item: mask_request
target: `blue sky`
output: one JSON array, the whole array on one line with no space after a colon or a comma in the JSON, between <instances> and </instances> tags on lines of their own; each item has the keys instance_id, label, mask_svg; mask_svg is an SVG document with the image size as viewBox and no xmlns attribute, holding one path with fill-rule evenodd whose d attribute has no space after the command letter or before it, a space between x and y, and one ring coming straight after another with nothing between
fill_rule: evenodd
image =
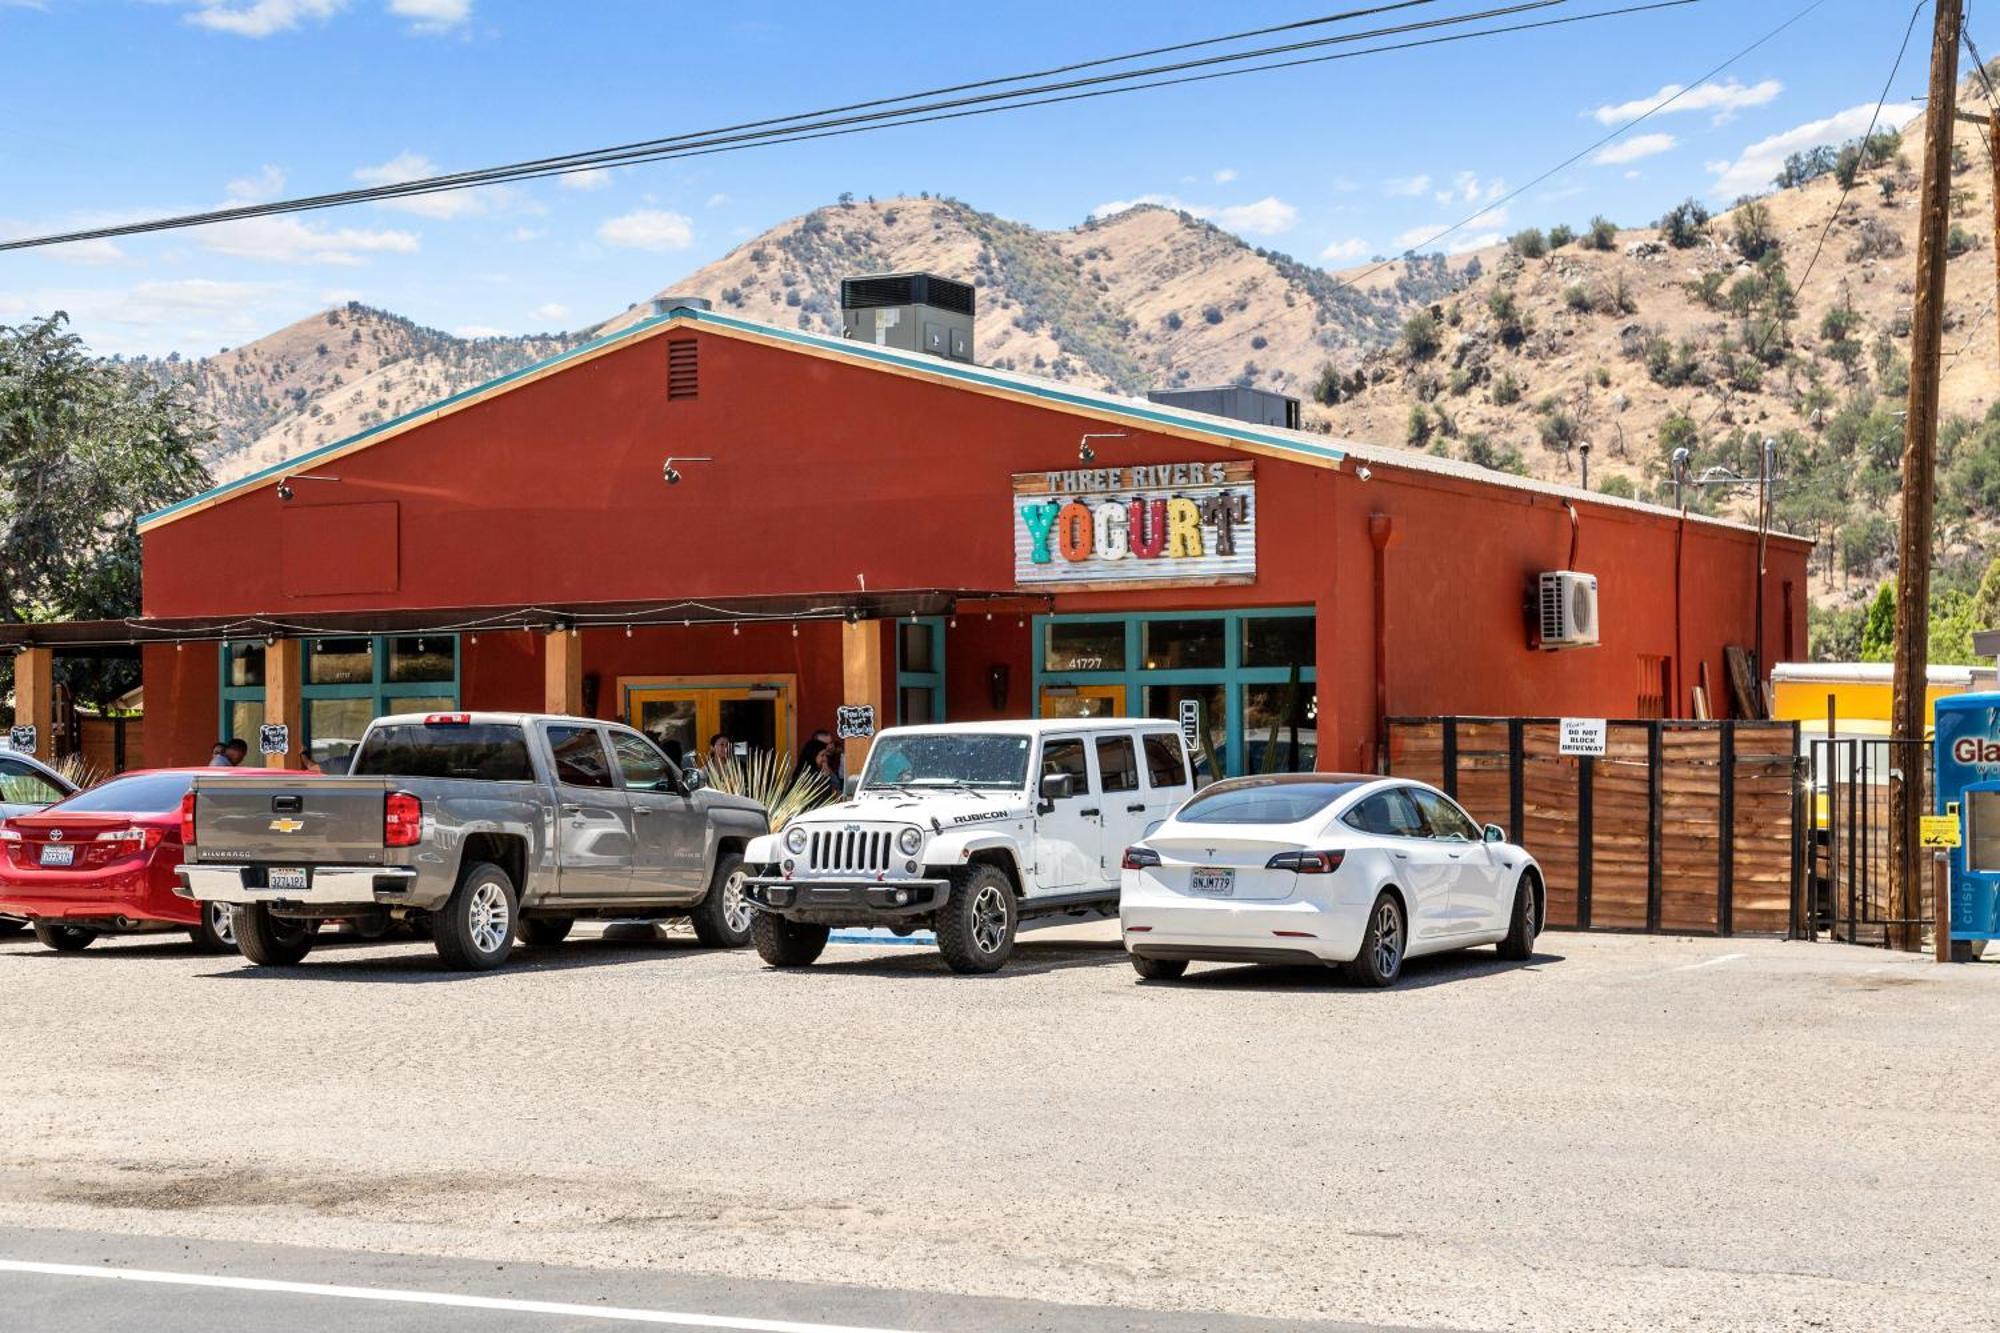
<instances>
[{"instance_id":1,"label":"blue sky","mask_svg":"<svg viewBox=\"0 0 2000 1333\"><path fill-rule=\"evenodd\" d=\"M1176 202L1260 244L1336 268L1404 248L1490 204L1793 14L1806 0L1709 0L1691 7L1047 108L385 205L372 205L0 257L0 323L64 307L93 347L105 352L200 355L252 339L334 302L358 299L458 333L523 332L581 326L619 311L774 223L838 196L938 192L1040 227L1063 226L1135 199ZM0 0L0 55L10 107L0 150L0 234L20 234L300 194L695 130L1356 8L1331 0L1102 4L1021 0L981 7L903 2L696 5L642 0ZM1599 214L1637 225L1691 192L1721 204L1761 185L1784 151L1860 132L1910 11L1887 0L1826 0L1820 9L1686 101L1445 242L1446 246ZM1889 99L1887 120L1905 120L1924 84L1928 44L1921 30ZM1573 0L1554 13L1612 7L1618 0ZM1474 0L1447 0L1437 12L1485 8Z\"/></svg>"}]
</instances>

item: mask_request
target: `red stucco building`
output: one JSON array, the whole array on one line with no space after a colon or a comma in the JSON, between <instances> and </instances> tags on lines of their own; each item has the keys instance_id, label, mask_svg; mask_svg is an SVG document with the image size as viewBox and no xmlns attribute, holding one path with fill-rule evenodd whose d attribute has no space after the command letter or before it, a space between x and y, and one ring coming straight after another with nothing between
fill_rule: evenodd
<instances>
[{"instance_id":1,"label":"red stucco building","mask_svg":"<svg viewBox=\"0 0 2000 1333\"><path fill-rule=\"evenodd\" d=\"M677 307L605 339L144 519L144 617L119 635L143 642L148 764L201 761L217 738L287 721L294 751L335 758L377 711L429 707L562 709L625 717L695 747L719 730L740 742L792 750L843 705L872 705L881 723L1090 710L1200 716L1224 768L1257 767L1275 736L1284 766L1371 767L1382 712L1686 717L1702 663L1719 713L1728 712L1724 647L1757 643L1758 542L1753 530L1410 453L1174 409L953 361ZM1531 645L1530 597L1538 575L1572 565L1600 584L1599 645L1546 652ZM1769 662L1803 655L1807 542L1773 534L1765 561L1762 639Z\"/></svg>"}]
</instances>

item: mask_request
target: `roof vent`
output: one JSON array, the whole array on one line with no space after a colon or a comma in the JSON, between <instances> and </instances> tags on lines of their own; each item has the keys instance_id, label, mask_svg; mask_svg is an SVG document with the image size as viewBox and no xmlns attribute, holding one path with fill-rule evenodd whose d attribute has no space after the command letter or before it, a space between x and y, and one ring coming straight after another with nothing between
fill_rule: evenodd
<instances>
[{"instance_id":1,"label":"roof vent","mask_svg":"<svg viewBox=\"0 0 2000 1333\"><path fill-rule=\"evenodd\" d=\"M926 273L901 273L861 276L841 281L842 336L909 351L923 352L958 361L972 361L975 289L967 284Z\"/></svg>"},{"instance_id":2,"label":"roof vent","mask_svg":"<svg viewBox=\"0 0 2000 1333\"><path fill-rule=\"evenodd\" d=\"M651 312L654 317L665 316L678 307L704 311L713 309L713 302L707 298L695 295L670 295L657 296L651 300Z\"/></svg>"},{"instance_id":3,"label":"roof vent","mask_svg":"<svg viewBox=\"0 0 2000 1333\"><path fill-rule=\"evenodd\" d=\"M1247 422L1252 424L1297 429L1301 427L1301 404L1297 398L1270 391L1235 385L1213 387L1159 390L1150 391L1147 396L1149 401L1205 414Z\"/></svg>"}]
</instances>

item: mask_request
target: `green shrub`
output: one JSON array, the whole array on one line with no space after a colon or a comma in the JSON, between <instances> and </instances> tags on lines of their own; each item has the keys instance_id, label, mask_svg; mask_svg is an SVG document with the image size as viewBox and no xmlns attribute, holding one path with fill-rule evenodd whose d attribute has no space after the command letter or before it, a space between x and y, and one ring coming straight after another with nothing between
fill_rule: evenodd
<instances>
[{"instance_id":1,"label":"green shrub","mask_svg":"<svg viewBox=\"0 0 2000 1333\"><path fill-rule=\"evenodd\" d=\"M1598 490L1605 495L1625 499L1637 499L1636 489L1630 478L1620 474L1609 474L1604 477L1600 483Z\"/></svg>"},{"instance_id":2,"label":"green shrub","mask_svg":"<svg viewBox=\"0 0 2000 1333\"><path fill-rule=\"evenodd\" d=\"M1417 311L1406 318L1402 327L1401 340L1405 354L1413 361L1427 360L1438 352L1441 344L1441 334L1436 316L1426 309Z\"/></svg>"},{"instance_id":3,"label":"green shrub","mask_svg":"<svg viewBox=\"0 0 2000 1333\"><path fill-rule=\"evenodd\" d=\"M1752 200L1744 204L1735 211L1732 227L1732 243L1744 259L1755 262L1776 251L1780 244L1768 210L1762 203Z\"/></svg>"},{"instance_id":4,"label":"green shrub","mask_svg":"<svg viewBox=\"0 0 2000 1333\"><path fill-rule=\"evenodd\" d=\"M1406 431L1406 443L1415 448L1421 448L1428 439L1431 432L1431 425L1429 416L1422 404L1413 404L1408 417Z\"/></svg>"},{"instance_id":5,"label":"green shrub","mask_svg":"<svg viewBox=\"0 0 2000 1333\"><path fill-rule=\"evenodd\" d=\"M1558 250L1570 244L1576 240L1576 232L1566 224L1559 224L1549 229L1547 240L1549 248L1553 250Z\"/></svg>"},{"instance_id":6,"label":"green shrub","mask_svg":"<svg viewBox=\"0 0 2000 1333\"><path fill-rule=\"evenodd\" d=\"M1488 307L1496 325L1496 330L1502 342L1510 347L1518 346L1525 338L1530 326L1520 311L1516 295L1512 287L1498 287L1489 296Z\"/></svg>"},{"instance_id":7,"label":"green shrub","mask_svg":"<svg viewBox=\"0 0 2000 1333\"><path fill-rule=\"evenodd\" d=\"M1565 288L1563 292L1563 299L1566 306L1573 311L1587 314L1592 308L1593 302L1589 291L1582 283L1574 283Z\"/></svg>"},{"instance_id":8,"label":"green shrub","mask_svg":"<svg viewBox=\"0 0 2000 1333\"><path fill-rule=\"evenodd\" d=\"M1223 318L1223 312L1219 306L1211 304L1204 307L1202 314L1205 322L1211 325L1219 325Z\"/></svg>"},{"instance_id":9,"label":"green shrub","mask_svg":"<svg viewBox=\"0 0 2000 1333\"><path fill-rule=\"evenodd\" d=\"M1548 247L1546 237L1538 228L1529 228L1515 234L1511 239L1509 244L1514 253L1525 259L1541 259L1548 253Z\"/></svg>"},{"instance_id":10,"label":"green shrub","mask_svg":"<svg viewBox=\"0 0 2000 1333\"><path fill-rule=\"evenodd\" d=\"M1694 246L1704 234L1710 218L1708 210L1695 198L1690 197L1672 209L1660 219L1658 226L1664 240L1675 248L1685 249Z\"/></svg>"},{"instance_id":11,"label":"green shrub","mask_svg":"<svg viewBox=\"0 0 2000 1333\"><path fill-rule=\"evenodd\" d=\"M1521 399L1523 391L1520 381L1510 372L1503 371L1493 382L1491 393L1493 404L1500 406L1511 406Z\"/></svg>"},{"instance_id":12,"label":"green shrub","mask_svg":"<svg viewBox=\"0 0 2000 1333\"><path fill-rule=\"evenodd\" d=\"M1947 258L1956 258L1974 248L1977 243L1975 236L1957 223L1953 223L1949 230L1946 241Z\"/></svg>"},{"instance_id":13,"label":"green shrub","mask_svg":"<svg viewBox=\"0 0 2000 1333\"><path fill-rule=\"evenodd\" d=\"M1725 301L1724 290L1727 274L1723 271L1716 270L1703 273L1699 279L1690 281L1684 285L1688 293L1704 307L1712 310L1721 309Z\"/></svg>"},{"instance_id":14,"label":"green shrub","mask_svg":"<svg viewBox=\"0 0 2000 1333\"><path fill-rule=\"evenodd\" d=\"M1618 230L1616 225L1599 214L1591 219L1586 240L1588 247L1595 250L1608 252L1615 249Z\"/></svg>"}]
</instances>

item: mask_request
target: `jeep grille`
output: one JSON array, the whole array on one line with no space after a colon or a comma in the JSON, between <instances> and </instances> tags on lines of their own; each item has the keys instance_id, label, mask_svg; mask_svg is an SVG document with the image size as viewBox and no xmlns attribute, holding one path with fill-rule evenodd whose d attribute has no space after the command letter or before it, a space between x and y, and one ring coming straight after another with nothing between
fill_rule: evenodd
<instances>
[{"instance_id":1,"label":"jeep grille","mask_svg":"<svg viewBox=\"0 0 2000 1333\"><path fill-rule=\"evenodd\" d=\"M813 832L809 852L811 869L831 873L876 873L888 870L892 848L892 834L887 830L835 829Z\"/></svg>"}]
</instances>

